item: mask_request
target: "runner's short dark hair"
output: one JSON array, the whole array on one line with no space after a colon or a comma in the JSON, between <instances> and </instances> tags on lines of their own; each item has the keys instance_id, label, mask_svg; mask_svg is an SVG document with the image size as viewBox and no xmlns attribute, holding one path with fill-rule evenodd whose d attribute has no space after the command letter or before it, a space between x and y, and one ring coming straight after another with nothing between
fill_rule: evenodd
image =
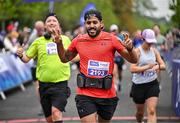
<instances>
[{"instance_id":1,"label":"runner's short dark hair","mask_svg":"<svg viewBox=\"0 0 180 123\"><path fill-rule=\"evenodd\" d=\"M85 21L91 17L89 16L96 16L94 17L98 18L99 21L102 21L102 17L101 12L97 11L99 10L92 9L88 11L87 11L84 16L84 19Z\"/></svg>"},{"instance_id":2,"label":"runner's short dark hair","mask_svg":"<svg viewBox=\"0 0 180 123\"><path fill-rule=\"evenodd\" d=\"M59 20L56 14L54 13L49 13L45 16L44 23L46 21L48 17L53 16L59 21Z\"/></svg>"}]
</instances>

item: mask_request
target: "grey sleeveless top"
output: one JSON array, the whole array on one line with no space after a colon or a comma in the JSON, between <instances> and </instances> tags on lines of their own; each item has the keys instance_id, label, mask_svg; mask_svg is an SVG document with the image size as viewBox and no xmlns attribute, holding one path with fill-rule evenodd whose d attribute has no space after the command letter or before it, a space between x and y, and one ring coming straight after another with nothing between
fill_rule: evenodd
<instances>
[{"instance_id":1,"label":"grey sleeveless top","mask_svg":"<svg viewBox=\"0 0 180 123\"><path fill-rule=\"evenodd\" d=\"M132 80L133 83L137 84L141 84L150 82L156 79L157 78L157 74L155 70L149 69L148 70L138 73L133 73ZM138 62L138 66L143 66L148 64L151 63L151 64L156 63L156 57L154 52L152 48L150 48L150 50L146 52L143 50L141 46L139 47L140 53L140 57Z\"/></svg>"}]
</instances>

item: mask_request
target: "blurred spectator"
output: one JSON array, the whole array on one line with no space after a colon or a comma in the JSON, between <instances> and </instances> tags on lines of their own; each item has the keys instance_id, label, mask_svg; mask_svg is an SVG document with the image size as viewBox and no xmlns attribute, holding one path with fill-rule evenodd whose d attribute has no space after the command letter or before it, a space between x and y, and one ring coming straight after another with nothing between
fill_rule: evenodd
<instances>
[{"instance_id":1,"label":"blurred spectator","mask_svg":"<svg viewBox=\"0 0 180 123\"><path fill-rule=\"evenodd\" d=\"M161 55L162 56L163 56L163 52L167 50L167 41L165 37L161 34L160 30L160 26L156 24L153 26L153 30L155 33L156 38L157 42L156 46Z\"/></svg>"},{"instance_id":2,"label":"blurred spectator","mask_svg":"<svg viewBox=\"0 0 180 123\"><path fill-rule=\"evenodd\" d=\"M123 66L125 62L123 58L121 57L119 53L118 54L116 51L114 60L115 64L114 67L115 65L113 72L113 77L114 75L117 79L115 82L115 87L117 91L121 91L121 84L122 76ZM112 24L110 27L110 32L115 35L119 38L121 39L119 40L124 40L123 37L123 35L119 33L119 29L117 25L116 24Z\"/></svg>"},{"instance_id":3,"label":"blurred spectator","mask_svg":"<svg viewBox=\"0 0 180 123\"><path fill-rule=\"evenodd\" d=\"M11 22L7 25L6 29L8 33L14 30L14 26L13 22Z\"/></svg>"},{"instance_id":4,"label":"blurred spectator","mask_svg":"<svg viewBox=\"0 0 180 123\"><path fill-rule=\"evenodd\" d=\"M180 29L176 28L173 28L172 31L172 33L174 41L174 46L176 47L180 45Z\"/></svg>"},{"instance_id":5,"label":"blurred spectator","mask_svg":"<svg viewBox=\"0 0 180 123\"><path fill-rule=\"evenodd\" d=\"M66 30L65 35L69 37L71 41L73 38L73 34L72 36L71 31L67 31Z\"/></svg>"},{"instance_id":6,"label":"blurred spectator","mask_svg":"<svg viewBox=\"0 0 180 123\"><path fill-rule=\"evenodd\" d=\"M153 30L155 34L157 42L156 45L155 45L160 54L163 60L164 58L165 60L165 55L164 57L165 53L164 55L165 51L167 51L167 41L165 37L161 34L160 30L160 26L156 24L153 26ZM158 81L161 82L161 72L159 72L158 75ZM160 90L162 88L160 83L159 86Z\"/></svg>"},{"instance_id":7,"label":"blurred spectator","mask_svg":"<svg viewBox=\"0 0 180 123\"><path fill-rule=\"evenodd\" d=\"M4 47L4 43L5 33L6 35L5 31L1 31L0 34L0 51L1 53L2 49L6 48Z\"/></svg>"},{"instance_id":8,"label":"blurred spectator","mask_svg":"<svg viewBox=\"0 0 180 123\"><path fill-rule=\"evenodd\" d=\"M84 34L85 32L85 30L83 26L79 25L75 26L75 27L73 31L73 37L74 39L77 35L81 34Z\"/></svg>"},{"instance_id":9,"label":"blurred spectator","mask_svg":"<svg viewBox=\"0 0 180 123\"><path fill-rule=\"evenodd\" d=\"M19 22L17 21L15 21L13 25L14 25L13 31L18 31Z\"/></svg>"},{"instance_id":10,"label":"blurred spectator","mask_svg":"<svg viewBox=\"0 0 180 123\"><path fill-rule=\"evenodd\" d=\"M11 31L13 32L9 32L4 39L4 43L5 49L11 52L12 53L16 53L17 47L18 49L19 44L17 40L19 35L19 33L15 31Z\"/></svg>"},{"instance_id":11,"label":"blurred spectator","mask_svg":"<svg viewBox=\"0 0 180 123\"><path fill-rule=\"evenodd\" d=\"M27 27L24 27L22 32L20 32L18 40L20 44L21 45L26 44L28 42L30 33L31 31L31 29Z\"/></svg>"},{"instance_id":12,"label":"blurred spectator","mask_svg":"<svg viewBox=\"0 0 180 123\"><path fill-rule=\"evenodd\" d=\"M110 27L110 32L115 35L121 40L122 40L123 42L124 38L122 34L126 34L124 33L130 34L128 32L124 31L120 31L117 25L116 24L112 24ZM119 33L120 32L122 33Z\"/></svg>"},{"instance_id":13,"label":"blurred spectator","mask_svg":"<svg viewBox=\"0 0 180 123\"><path fill-rule=\"evenodd\" d=\"M135 48L136 48L142 45L143 42L141 34L141 30L136 30L134 34L133 44Z\"/></svg>"},{"instance_id":14,"label":"blurred spectator","mask_svg":"<svg viewBox=\"0 0 180 123\"><path fill-rule=\"evenodd\" d=\"M167 50L169 51L173 49L174 47L174 43L173 34L171 30L168 30L166 35L167 43Z\"/></svg>"},{"instance_id":15,"label":"blurred spectator","mask_svg":"<svg viewBox=\"0 0 180 123\"><path fill-rule=\"evenodd\" d=\"M44 22L39 20L40 21L36 21L34 27L34 28L29 38L28 45L29 45L37 38L43 35L44 35Z\"/></svg>"},{"instance_id":16,"label":"blurred spectator","mask_svg":"<svg viewBox=\"0 0 180 123\"><path fill-rule=\"evenodd\" d=\"M116 24L112 24L110 27L110 32L115 34L115 35L119 34L119 29L117 25Z\"/></svg>"}]
</instances>

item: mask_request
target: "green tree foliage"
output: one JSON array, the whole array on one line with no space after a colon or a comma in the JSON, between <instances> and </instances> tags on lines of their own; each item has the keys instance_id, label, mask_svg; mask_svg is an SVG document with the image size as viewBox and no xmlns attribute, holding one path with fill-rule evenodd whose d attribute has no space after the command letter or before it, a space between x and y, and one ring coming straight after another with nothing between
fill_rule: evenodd
<instances>
[{"instance_id":1,"label":"green tree foliage","mask_svg":"<svg viewBox=\"0 0 180 123\"><path fill-rule=\"evenodd\" d=\"M175 13L172 17L172 22L173 22L175 26L179 26L180 28L180 1L178 0L173 0L170 6L170 9L175 11Z\"/></svg>"},{"instance_id":2,"label":"green tree foliage","mask_svg":"<svg viewBox=\"0 0 180 123\"><path fill-rule=\"evenodd\" d=\"M117 15L121 29L126 30L127 30L131 33L136 29L135 20L134 20L132 8L133 8L133 1L131 0L112 0L112 5L113 3L114 8L113 8L116 15Z\"/></svg>"},{"instance_id":3,"label":"green tree foliage","mask_svg":"<svg viewBox=\"0 0 180 123\"><path fill-rule=\"evenodd\" d=\"M145 10L138 9L141 5L146 6L143 8L150 11L155 8L153 8L150 3L152 3L145 0L64 0L60 2L56 1L54 4L54 11L58 16L60 19L61 26L63 27L63 31L70 30L72 30L79 22L80 17L81 13L86 6L90 2L95 4L96 8L102 12L103 20L105 24L105 29L108 31L111 24L115 24L119 25L120 29L127 30L131 32L133 32L136 28L140 28L140 29L150 25L154 22L144 17L140 14L137 14ZM1 23L0 27L4 27L4 23L9 21L10 20L17 20L21 23L20 24L21 27L26 26L30 26L32 27L35 21L40 19L44 19L45 15L49 12L49 3L47 2L39 2L27 3L23 1L25 0L0 0L0 23ZM178 12L177 14L174 18L176 22L178 22L179 16ZM180 1L177 1L179 6ZM136 10L138 11L133 11Z\"/></svg>"},{"instance_id":4,"label":"green tree foliage","mask_svg":"<svg viewBox=\"0 0 180 123\"><path fill-rule=\"evenodd\" d=\"M47 11L48 5L48 3L39 2L35 3L26 3L22 0L0 0L0 21L1 23L5 23L6 21L13 20L18 20L20 23L20 25L28 25L28 26L32 25L34 21L38 19L42 19Z\"/></svg>"},{"instance_id":5,"label":"green tree foliage","mask_svg":"<svg viewBox=\"0 0 180 123\"><path fill-rule=\"evenodd\" d=\"M61 2L55 2L54 5L54 12L60 17L60 21L62 26L64 30L71 29L73 29L79 22L79 20L81 13L86 5L90 2L94 3L95 4L97 9L101 11L103 16L104 22L107 30L111 24L114 23L118 23L116 16L113 12L112 8L114 8L109 0L65 0ZM43 19L46 14L48 13L49 9L49 3L47 2L39 2L27 3L23 1L25 0L0 0L0 22L5 22L9 20L18 20L20 23L20 25L32 26L35 21L39 19Z\"/></svg>"},{"instance_id":6,"label":"green tree foliage","mask_svg":"<svg viewBox=\"0 0 180 123\"><path fill-rule=\"evenodd\" d=\"M80 16L83 10L86 6L90 2L95 4L96 8L97 9L102 12L103 20L104 21L106 30L108 30L110 25L113 23L118 23L117 17L116 16L112 9L113 7L111 3L111 1L107 0L77 0L77 2L70 2L72 3L66 2L58 3L58 1L55 5L55 12L60 16L61 22L64 27L63 29L67 30L68 29L73 29L73 27L79 23Z\"/></svg>"}]
</instances>

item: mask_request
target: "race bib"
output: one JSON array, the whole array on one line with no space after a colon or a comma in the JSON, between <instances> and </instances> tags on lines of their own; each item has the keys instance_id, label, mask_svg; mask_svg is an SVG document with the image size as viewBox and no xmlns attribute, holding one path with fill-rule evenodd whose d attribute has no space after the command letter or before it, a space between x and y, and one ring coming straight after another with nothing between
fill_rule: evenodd
<instances>
[{"instance_id":1,"label":"race bib","mask_svg":"<svg viewBox=\"0 0 180 123\"><path fill-rule=\"evenodd\" d=\"M105 62L93 60L89 60L88 63L88 67L87 71L89 76L97 76L102 77L106 76L109 72L109 65L110 63L109 62Z\"/></svg>"},{"instance_id":2,"label":"race bib","mask_svg":"<svg viewBox=\"0 0 180 123\"><path fill-rule=\"evenodd\" d=\"M48 55L58 54L57 53L57 47L56 43L50 42L52 43L47 43L46 46L46 50Z\"/></svg>"},{"instance_id":3,"label":"race bib","mask_svg":"<svg viewBox=\"0 0 180 123\"><path fill-rule=\"evenodd\" d=\"M142 73L142 76L145 77L151 77L155 75L155 71L151 71L153 70L149 71L146 71Z\"/></svg>"}]
</instances>

